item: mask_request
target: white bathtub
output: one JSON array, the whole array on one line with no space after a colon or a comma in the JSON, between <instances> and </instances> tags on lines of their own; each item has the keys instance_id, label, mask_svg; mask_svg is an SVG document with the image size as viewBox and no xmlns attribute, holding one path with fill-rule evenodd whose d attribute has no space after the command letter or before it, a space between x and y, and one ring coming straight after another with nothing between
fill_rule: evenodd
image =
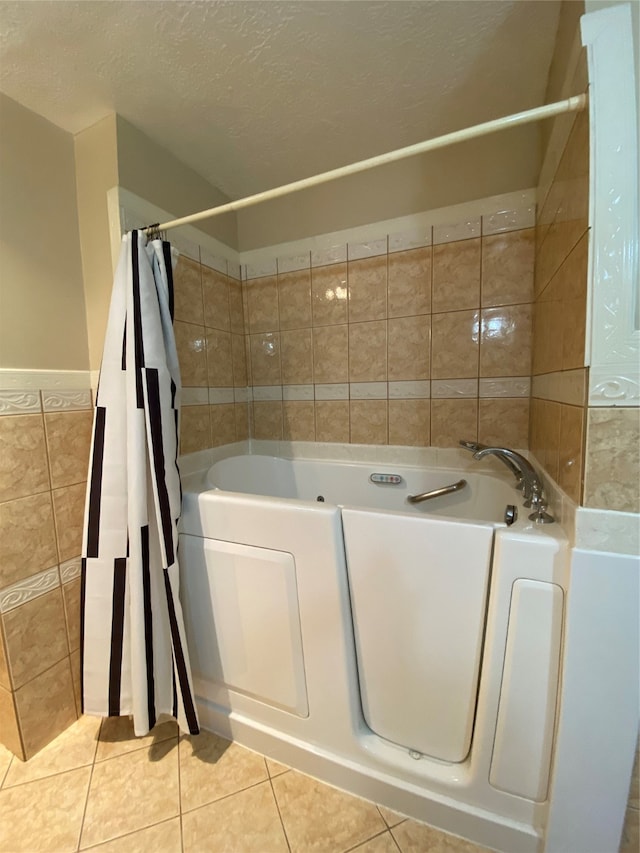
<instances>
[{"instance_id":1,"label":"white bathtub","mask_svg":"<svg viewBox=\"0 0 640 853\"><path fill-rule=\"evenodd\" d=\"M558 525L532 525L508 470L486 473L462 451L429 470L416 465L242 455L217 461L210 469L186 479L181 542L182 596L202 725L324 780L486 846L511 852L538 850L545 823L557 701L568 546ZM407 503L407 497L463 480L468 484L457 493L416 504ZM508 504L519 506L519 520L509 527L502 521ZM398 483L371 482L375 479L400 478Z\"/></svg>"}]
</instances>

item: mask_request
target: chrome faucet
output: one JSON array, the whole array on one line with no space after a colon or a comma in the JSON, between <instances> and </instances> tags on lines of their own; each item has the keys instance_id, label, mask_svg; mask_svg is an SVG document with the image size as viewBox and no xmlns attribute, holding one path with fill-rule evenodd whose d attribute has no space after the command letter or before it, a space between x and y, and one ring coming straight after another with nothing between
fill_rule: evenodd
<instances>
[{"instance_id":1,"label":"chrome faucet","mask_svg":"<svg viewBox=\"0 0 640 853\"><path fill-rule=\"evenodd\" d=\"M547 507L542 480L530 462L520 454L507 448L485 446L474 452L473 459L480 460L489 455L493 455L503 460L508 459L519 469L523 484L524 506L533 508L534 512L529 515L529 519L541 524L554 522L554 518L546 512Z\"/></svg>"},{"instance_id":2,"label":"chrome faucet","mask_svg":"<svg viewBox=\"0 0 640 853\"><path fill-rule=\"evenodd\" d=\"M516 488L521 491L524 486L524 478L521 470L507 455L500 453L498 448L493 448L494 454L499 460L505 464L514 475L516 479ZM479 451L487 449L488 446L480 443L464 440L460 440L459 445L475 454Z\"/></svg>"}]
</instances>

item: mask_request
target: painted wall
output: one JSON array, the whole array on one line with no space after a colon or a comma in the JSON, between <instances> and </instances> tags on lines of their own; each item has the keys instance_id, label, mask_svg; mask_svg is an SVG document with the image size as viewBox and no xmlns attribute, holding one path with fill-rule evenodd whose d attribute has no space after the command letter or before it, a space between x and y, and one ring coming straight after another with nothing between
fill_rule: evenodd
<instances>
[{"instance_id":1,"label":"painted wall","mask_svg":"<svg viewBox=\"0 0 640 853\"><path fill-rule=\"evenodd\" d=\"M88 369L88 355L77 211L73 137L4 95L0 94L0 258L0 367L19 369Z\"/></svg>"}]
</instances>

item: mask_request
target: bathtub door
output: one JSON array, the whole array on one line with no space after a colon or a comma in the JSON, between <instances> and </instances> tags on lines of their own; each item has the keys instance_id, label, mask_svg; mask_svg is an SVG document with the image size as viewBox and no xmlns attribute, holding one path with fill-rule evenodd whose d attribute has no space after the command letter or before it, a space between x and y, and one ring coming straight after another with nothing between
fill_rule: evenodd
<instances>
[{"instance_id":1,"label":"bathtub door","mask_svg":"<svg viewBox=\"0 0 640 853\"><path fill-rule=\"evenodd\" d=\"M412 750L448 762L462 762L469 752L476 704L494 530L493 525L344 508L343 523L363 713L369 728L381 737Z\"/></svg>"}]
</instances>

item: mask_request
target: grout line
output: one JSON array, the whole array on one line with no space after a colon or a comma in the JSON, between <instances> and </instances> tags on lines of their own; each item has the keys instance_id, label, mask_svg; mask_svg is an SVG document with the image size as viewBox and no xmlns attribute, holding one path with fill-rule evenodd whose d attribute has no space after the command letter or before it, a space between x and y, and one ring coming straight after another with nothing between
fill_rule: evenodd
<instances>
[{"instance_id":1,"label":"grout line","mask_svg":"<svg viewBox=\"0 0 640 853\"><path fill-rule=\"evenodd\" d=\"M167 818L124 834L108 839L90 847L82 848L83 851L97 851L106 846L130 837L138 833L163 824L168 823L176 818L177 816Z\"/></svg>"},{"instance_id":2,"label":"grout line","mask_svg":"<svg viewBox=\"0 0 640 853\"><path fill-rule=\"evenodd\" d=\"M269 776L267 779L263 779L258 782L253 783L230 793L222 796L210 801L208 801L192 808L181 810L181 814L190 814L208 806L221 802L245 791L246 791L270 781ZM234 743L232 740L230 743Z\"/></svg>"},{"instance_id":3,"label":"grout line","mask_svg":"<svg viewBox=\"0 0 640 853\"><path fill-rule=\"evenodd\" d=\"M400 853L403 853L401 848L399 844L392 831L392 828L389 828L389 833L395 845ZM402 824L400 824L395 825L398 826ZM400 822L403 823L404 821Z\"/></svg>"},{"instance_id":4,"label":"grout line","mask_svg":"<svg viewBox=\"0 0 640 853\"><path fill-rule=\"evenodd\" d=\"M17 758L10 752L11 757L8 764L4 774L0 780L0 789L4 789L4 783L9 773L9 771L12 765L14 760Z\"/></svg>"},{"instance_id":5,"label":"grout line","mask_svg":"<svg viewBox=\"0 0 640 853\"><path fill-rule=\"evenodd\" d=\"M290 853L291 853L291 845L289 841L286 829L277 798L270 773L265 758L265 765L267 768L267 772L269 776L269 782L274 800L281 824L286 843Z\"/></svg>"},{"instance_id":6,"label":"grout line","mask_svg":"<svg viewBox=\"0 0 640 853\"><path fill-rule=\"evenodd\" d=\"M100 740L100 736L104 722L104 718L100 721L100 725L98 729L94 753L93 759L91 765L90 775L85 798L85 802L80 825L80 830L78 838L78 842L76 850L80 850L80 849L88 805L89 798L92 782L93 774L95 766L95 761Z\"/></svg>"},{"instance_id":7,"label":"grout line","mask_svg":"<svg viewBox=\"0 0 640 853\"><path fill-rule=\"evenodd\" d=\"M361 841L356 845L345 849L343 853L353 853L365 845L377 838L381 837L386 833L390 833L389 828L383 818L383 822L385 823L385 829Z\"/></svg>"}]
</instances>

